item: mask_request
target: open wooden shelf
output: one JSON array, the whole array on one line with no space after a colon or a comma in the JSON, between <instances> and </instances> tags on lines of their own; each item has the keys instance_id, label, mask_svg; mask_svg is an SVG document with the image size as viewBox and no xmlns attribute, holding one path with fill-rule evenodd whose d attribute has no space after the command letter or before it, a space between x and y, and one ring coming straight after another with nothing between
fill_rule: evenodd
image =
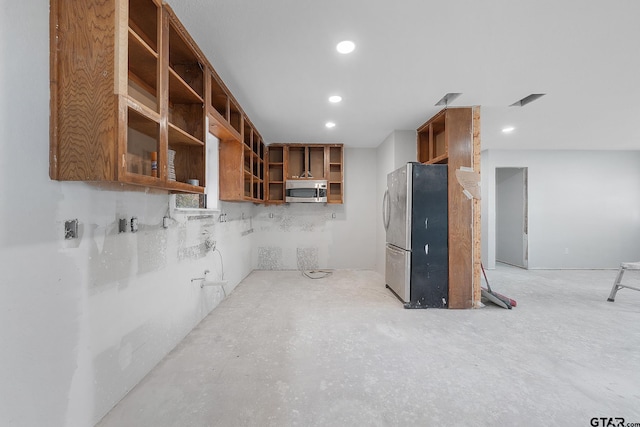
<instances>
[{"instance_id":1,"label":"open wooden shelf","mask_svg":"<svg viewBox=\"0 0 640 427\"><path fill-rule=\"evenodd\" d=\"M210 74L209 76L210 84L210 108L215 111L226 121L228 121L228 114L229 96L223 85L215 76Z\"/></svg>"},{"instance_id":2,"label":"open wooden shelf","mask_svg":"<svg viewBox=\"0 0 640 427\"><path fill-rule=\"evenodd\" d=\"M194 186L184 182L174 181L169 181L167 185L168 189L173 192L188 193L204 193L205 187L201 186Z\"/></svg>"},{"instance_id":3,"label":"open wooden shelf","mask_svg":"<svg viewBox=\"0 0 640 427\"><path fill-rule=\"evenodd\" d=\"M417 158L419 162L428 164L439 163L446 163L448 156L448 147L449 143L447 133L445 132L446 114L446 110L442 110L419 128L417 131L418 144L417 149Z\"/></svg>"},{"instance_id":4,"label":"open wooden shelf","mask_svg":"<svg viewBox=\"0 0 640 427\"><path fill-rule=\"evenodd\" d=\"M156 4L148 0L134 0L129 3L129 17L127 29L128 37L128 54L127 58L128 70L128 95L158 113L160 106L158 100L159 74L159 60L157 34L158 22L161 11Z\"/></svg>"},{"instance_id":5,"label":"open wooden shelf","mask_svg":"<svg viewBox=\"0 0 640 427\"><path fill-rule=\"evenodd\" d=\"M265 179L267 183L266 188L266 199L268 203L284 203L285 198L284 187L284 178L285 174L284 169L284 146L280 145L271 145L266 148L266 175Z\"/></svg>"},{"instance_id":6,"label":"open wooden shelf","mask_svg":"<svg viewBox=\"0 0 640 427\"><path fill-rule=\"evenodd\" d=\"M209 110L210 117L217 117L220 122L215 125L217 132L225 138L220 138L220 199L228 201L251 201L255 203L265 202L265 155L264 144L259 134L245 115L238 116L238 121L234 126L233 121L236 113L233 101L228 103L228 113L233 122L228 122L222 118L217 110L213 109ZM238 133L236 126L243 132Z\"/></svg>"},{"instance_id":7,"label":"open wooden shelf","mask_svg":"<svg viewBox=\"0 0 640 427\"><path fill-rule=\"evenodd\" d=\"M443 154L441 155L433 158L427 161L426 161L422 163L429 164L447 164L448 162L448 154Z\"/></svg>"},{"instance_id":8,"label":"open wooden shelf","mask_svg":"<svg viewBox=\"0 0 640 427\"><path fill-rule=\"evenodd\" d=\"M236 130L238 133L242 134L243 130L243 126L244 118L242 113L239 107L234 101L230 99L228 109L228 121L232 128Z\"/></svg>"},{"instance_id":9,"label":"open wooden shelf","mask_svg":"<svg viewBox=\"0 0 640 427\"><path fill-rule=\"evenodd\" d=\"M129 41L128 51L129 73L133 75L135 80L140 84L151 90L154 96L156 96L157 90L158 54L141 38L129 27L129 32L128 43Z\"/></svg>"},{"instance_id":10,"label":"open wooden shelf","mask_svg":"<svg viewBox=\"0 0 640 427\"><path fill-rule=\"evenodd\" d=\"M155 139L159 139L159 123L151 119L147 116L146 117L136 110L132 108L128 108L128 127L137 131L143 134Z\"/></svg>"},{"instance_id":11,"label":"open wooden shelf","mask_svg":"<svg viewBox=\"0 0 640 427\"><path fill-rule=\"evenodd\" d=\"M172 104L203 104L203 99L189 84L188 85L176 71L171 68L169 70L169 99Z\"/></svg>"},{"instance_id":12,"label":"open wooden shelf","mask_svg":"<svg viewBox=\"0 0 640 427\"><path fill-rule=\"evenodd\" d=\"M344 149L342 145L328 146L328 155L329 163L327 167L328 191L328 203L344 203L344 170L343 166L344 160Z\"/></svg>"},{"instance_id":13,"label":"open wooden shelf","mask_svg":"<svg viewBox=\"0 0 640 427\"><path fill-rule=\"evenodd\" d=\"M157 33L160 10L154 2L149 0L143 1L132 0L128 2L129 10L129 17L128 26L149 46L154 52L158 52Z\"/></svg>"},{"instance_id":14,"label":"open wooden shelf","mask_svg":"<svg viewBox=\"0 0 640 427\"><path fill-rule=\"evenodd\" d=\"M171 145L185 145L200 146L204 146L204 143L186 132L180 128L176 126L169 122L168 126L169 136L169 140Z\"/></svg>"}]
</instances>

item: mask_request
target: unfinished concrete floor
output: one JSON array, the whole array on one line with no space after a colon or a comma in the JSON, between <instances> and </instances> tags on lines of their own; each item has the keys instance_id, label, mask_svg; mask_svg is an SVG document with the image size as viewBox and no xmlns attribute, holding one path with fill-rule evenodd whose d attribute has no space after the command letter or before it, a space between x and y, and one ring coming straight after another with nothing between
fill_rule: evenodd
<instances>
[{"instance_id":1,"label":"unfinished concrete floor","mask_svg":"<svg viewBox=\"0 0 640 427\"><path fill-rule=\"evenodd\" d=\"M615 270L528 271L502 266L487 273L493 289L517 300L518 306L511 311L492 306L476 310L407 310L385 289L383 278L374 272L341 270L322 280L311 280L294 271L254 271L207 318L101 421L100 426L440 426L541 426L545 425L588 426L592 417L624 417L626 422L640 422L640 292L620 290L614 304L606 301L615 276ZM628 279L638 281L631 271Z\"/></svg>"}]
</instances>

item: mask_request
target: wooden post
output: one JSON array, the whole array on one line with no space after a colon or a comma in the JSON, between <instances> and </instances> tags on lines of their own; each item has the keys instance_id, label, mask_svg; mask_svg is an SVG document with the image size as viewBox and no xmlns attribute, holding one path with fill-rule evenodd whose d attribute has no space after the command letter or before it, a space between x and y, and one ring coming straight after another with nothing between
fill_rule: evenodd
<instances>
[{"instance_id":1,"label":"wooden post","mask_svg":"<svg viewBox=\"0 0 640 427\"><path fill-rule=\"evenodd\" d=\"M481 252L482 248L481 243L481 199L473 199L473 301L473 307L479 307L481 299ZM473 170L479 173L481 172L481 140L480 133L481 129L480 114L480 106L475 106L472 111L473 119Z\"/></svg>"},{"instance_id":2,"label":"wooden post","mask_svg":"<svg viewBox=\"0 0 640 427\"><path fill-rule=\"evenodd\" d=\"M473 307L473 278L472 201L465 196L463 189L454 172L462 167L471 168L473 159L472 138L473 133L472 108L451 108L446 111L445 126L448 139L448 175L449 217L448 221L449 229L449 296L448 307L454 309L464 309Z\"/></svg>"}]
</instances>

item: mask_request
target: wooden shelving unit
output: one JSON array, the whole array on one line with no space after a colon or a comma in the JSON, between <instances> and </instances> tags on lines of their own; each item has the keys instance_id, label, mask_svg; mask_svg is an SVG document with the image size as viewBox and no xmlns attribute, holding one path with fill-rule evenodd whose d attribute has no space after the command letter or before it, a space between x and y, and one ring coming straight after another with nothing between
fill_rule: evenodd
<instances>
[{"instance_id":1,"label":"wooden shelving unit","mask_svg":"<svg viewBox=\"0 0 640 427\"><path fill-rule=\"evenodd\" d=\"M418 136L418 150L417 157L419 162L427 164L432 164L437 163L446 164L448 160L448 139L445 130L446 110L442 110L417 130Z\"/></svg>"},{"instance_id":2,"label":"wooden shelving unit","mask_svg":"<svg viewBox=\"0 0 640 427\"><path fill-rule=\"evenodd\" d=\"M456 177L455 172L462 167L471 168L476 171L480 172L480 107L475 107L445 108L417 129L417 152L419 161L428 164L439 163L448 165L448 225L449 235L448 240L449 262L449 308L473 308L480 300L480 256L481 252L480 241L480 201L475 199L471 200L464 195L462 187Z\"/></svg>"},{"instance_id":3,"label":"wooden shelving unit","mask_svg":"<svg viewBox=\"0 0 640 427\"><path fill-rule=\"evenodd\" d=\"M175 15L169 8L165 8L163 28L168 28L168 32L164 33L166 47L168 54L168 96L166 107L168 122L168 147L175 152L175 181L168 180L172 189L178 189L182 186L173 183L185 183L191 179L197 179L204 187L205 183L205 124L206 112L204 106L205 82L205 58Z\"/></svg>"},{"instance_id":4,"label":"wooden shelving unit","mask_svg":"<svg viewBox=\"0 0 640 427\"><path fill-rule=\"evenodd\" d=\"M327 163L327 172L326 174L328 182L328 203L343 203L344 199L344 172L343 168L344 160L344 150L342 145L330 145L327 149L329 159Z\"/></svg>"},{"instance_id":5,"label":"wooden shelving unit","mask_svg":"<svg viewBox=\"0 0 640 427\"><path fill-rule=\"evenodd\" d=\"M266 199L268 203L284 203L285 197L284 179L285 175L284 168L284 151L285 149L283 145L269 145L267 148L267 186L267 195Z\"/></svg>"},{"instance_id":6,"label":"wooden shelving unit","mask_svg":"<svg viewBox=\"0 0 640 427\"><path fill-rule=\"evenodd\" d=\"M254 129L248 121L243 121L244 130L243 134L244 138L244 198L256 202L264 201L265 196L264 191L265 176L264 173L264 159L265 155L264 150L264 144L261 137Z\"/></svg>"},{"instance_id":7,"label":"wooden shelving unit","mask_svg":"<svg viewBox=\"0 0 640 427\"><path fill-rule=\"evenodd\" d=\"M327 195L328 203L344 203L344 174L343 169L344 157L342 144L313 144L290 143L286 144L269 144L268 149L268 167L267 186L268 190L267 203L284 203L286 180L309 180L326 179L328 183Z\"/></svg>"},{"instance_id":8,"label":"wooden shelving unit","mask_svg":"<svg viewBox=\"0 0 640 427\"><path fill-rule=\"evenodd\" d=\"M206 98L206 108L209 119L209 131L220 140L220 199L226 201L250 201L256 203L263 203L267 198L266 176L267 172L266 151L263 139L226 86L211 66L207 77L208 85L208 90Z\"/></svg>"},{"instance_id":9,"label":"wooden shelving unit","mask_svg":"<svg viewBox=\"0 0 640 427\"><path fill-rule=\"evenodd\" d=\"M50 14L51 44L51 112L50 175L53 180L105 181L159 188L169 191L203 193L205 184L205 110L204 105L206 60L171 9L157 0L114 0L110 2L98 2L87 0L51 0ZM175 151L176 182L169 179L168 150ZM189 179L198 179L201 185L193 186L185 183Z\"/></svg>"},{"instance_id":10,"label":"wooden shelving unit","mask_svg":"<svg viewBox=\"0 0 640 427\"><path fill-rule=\"evenodd\" d=\"M214 119L210 113L210 131L220 139L220 199L227 201L251 201L257 203L265 202L266 192L265 188L266 178L265 145L259 133L243 113L240 117L240 133L235 128L233 123L234 109L228 109L231 122L222 119L216 109L212 114L217 116ZM228 105L233 106L229 101Z\"/></svg>"}]
</instances>

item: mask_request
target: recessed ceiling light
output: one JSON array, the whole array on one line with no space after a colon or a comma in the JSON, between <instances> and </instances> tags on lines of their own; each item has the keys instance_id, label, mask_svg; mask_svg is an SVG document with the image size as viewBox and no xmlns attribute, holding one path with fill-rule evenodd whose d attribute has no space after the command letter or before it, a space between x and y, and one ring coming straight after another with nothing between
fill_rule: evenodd
<instances>
[{"instance_id":1,"label":"recessed ceiling light","mask_svg":"<svg viewBox=\"0 0 640 427\"><path fill-rule=\"evenodd\" d=\"M353 52L355 48L355 43L351 41L347 40L345 40L337 44L336 48L339 53L346 54Z\"/></svg>"},{"instance_id":2,"label":"recessed ceiling light","mask_svg":"<svg viewBox=\"0 0 640 427\"><path fill-rule=\"evenodd\" d=\"M503 133L510 133L514 131L515 129L515 127L511 126L506 126L508 127L504 127L502 130Z\"/></svg>"},{"instance_id":3,"label":"recessed ceiling light","mask_svg":"<svg viewBox=\"0 0 640 427\"><path fill-rule=\"evenodd\" d=\"M334 103L338 103L342 101L342 97L338 95L334 95L329 97L329 102Z\"/></svg>"},{"instance_id":4,"label":"recessed ceiling light","mask_svg":"<svg viewBox=\"0 0 640 427\"><path fill-rule=\"evenodd\" d=\"M336 126L337 125L333 122L328 122L324 125L328 128L332 128Z\"/></svg>"}]
</instances>

